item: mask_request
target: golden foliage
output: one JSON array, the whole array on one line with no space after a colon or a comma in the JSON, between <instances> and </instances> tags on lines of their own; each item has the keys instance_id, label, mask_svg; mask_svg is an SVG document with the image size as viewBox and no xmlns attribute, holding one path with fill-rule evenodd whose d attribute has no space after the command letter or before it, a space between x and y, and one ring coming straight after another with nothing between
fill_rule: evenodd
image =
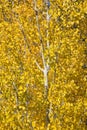
<instances>
[{"instance_id":1,"label":"golden foliage","mask_svg":"<svg viewBox=\"0 0 87 130\"><path fill-rule=\"evenodd\" d=\"M87 1L85 0L50 0L50 6L48 10L49 18L47 18L47 5L40 0L37 1L37 9L35 9L35 2L32 0L12 0L14 1L1 0L0 3L0 130L62 130L87 130ZM43 65L42 53L44 55L46 63L49 64L50 68L48 74L48 94L46 98L44 96L45 89L44 84L44 78L43 74L35 63L36 60L43 70L44 66ZM38 14L38 27L36 20ZM48 41L50 45L48 49L47 45ZM43 53L41 47L43 43ZM47 113L48 115L48 120L47 117Z\"/></svg>"}]
</instances>

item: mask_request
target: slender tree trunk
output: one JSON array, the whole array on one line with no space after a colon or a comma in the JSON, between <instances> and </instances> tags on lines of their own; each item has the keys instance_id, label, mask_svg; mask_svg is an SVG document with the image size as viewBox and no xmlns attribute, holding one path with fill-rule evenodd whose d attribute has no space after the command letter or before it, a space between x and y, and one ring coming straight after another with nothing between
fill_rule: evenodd
<instances>
[{"instance_id":1,"label":"slender tree trunk","mask_svg":"<svg viewBox=\"0 0 87 130\"><path fill-rule=\"evenodd\" d=\"M46 15L47 27L46 36L47 40L46 47L48 50L48 54L45 58L44 51L44 49L42 36L40 31L40 27L39 23L38 14L37 2L38 1L34 0L34 8L36 15L36 20L38 31L39 37L41 44L41 51L43 66L43 67L42 69L36 60L36 63L37 67L43 72L44 80L44 89L45 91L44 92L45 96L44 94L46 105L47 103L46 112L46 127L47 129L50 122L49 115L51 113L49 113L51 109L50 108L51 105L50 104L48 100L48 93L49 89L48 80L48 74L50 66L49 65L49 23L50 17L48 12L49 8L49 1L47 1L49 0L45 1L46 9Z\"/></svg>"}]
</instances>

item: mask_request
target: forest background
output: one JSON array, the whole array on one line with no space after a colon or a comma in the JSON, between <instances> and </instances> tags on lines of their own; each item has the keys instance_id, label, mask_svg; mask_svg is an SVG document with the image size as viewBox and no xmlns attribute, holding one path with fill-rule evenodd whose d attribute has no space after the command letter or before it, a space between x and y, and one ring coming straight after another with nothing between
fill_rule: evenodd
<instances>
[{"instance_id":1,"label":"forest background","mask_svg":"<svg viewBox=\"0 0 87 130\"><path fill-rule=\"evenodd\" d=\"M87 0L24 0L0 0L0 130L87 130Z\"/></svg>"}]
</instances>

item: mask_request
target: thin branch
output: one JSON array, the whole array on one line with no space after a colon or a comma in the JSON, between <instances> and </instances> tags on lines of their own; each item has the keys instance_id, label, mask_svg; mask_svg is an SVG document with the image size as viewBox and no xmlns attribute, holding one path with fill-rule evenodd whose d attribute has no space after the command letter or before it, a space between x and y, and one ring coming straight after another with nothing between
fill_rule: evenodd
<instances>
[{"instance_id":1,"label":"thin branch","mask_svg":"<svg viewBox=\"0 0 87 130\"><path fill-rule=\"evenodd\" d=\"M46 65L46 62L44 57L43 48L42 43L41 46L41 54L44 67L45 69Z\"/></svg>"},{"instance_id":2,"label":"thin branch","mask_svg":"<svg viewBox=\"0 0 87 130\"><path fill-rule=\"evenodd\" d=\"M49 5L50 1L48 0L46 2L47 7L46 5L46 14L47 26L46 36L47 38L47 44L48 54L47 59L48 65L50 61L49 58L49 51L50 47L49 36L49 24L50 18L49 11L50 3Z\"/></svg>"},{"instance_id":3,"label":"thin branch","mask_svg":"<svg viewBox=\"0 0 87 130\"><path fill-rule=\"evenodd\" d=\"M37 61L35 61L36 64L40 71L41 70L43 73L44 71L45 70L41 68Z\"/></svg>"},{"instance_id":4,"label":"thin branch","mask_svg":"<svg viewBox=\"0 0 87 130\"><path fill-rule=\"evenodd\" d=\"M20 29L24 38L24 40L28 48L29 52L31 52L31 51L28 40L24 31L22 23L20 21L18 14L17 14L14 12L16 18L19 24Z\"/></svg>"},{"instance_id":5,"label":"thin branch","mask_svg":"<svg viewBox=\"0 0 87 130\"><path fill-rule=\"evenodd\" d=\"M46 64L44 56L44 47L42 42L42 38L40 30L39 22L38 17L38 11L36 3L36 0L34 0L34 9L36 13L36 19L38 31L41 44L41 47L42 59L44 67L45 69Z\"/></svg>"}]
</instances>

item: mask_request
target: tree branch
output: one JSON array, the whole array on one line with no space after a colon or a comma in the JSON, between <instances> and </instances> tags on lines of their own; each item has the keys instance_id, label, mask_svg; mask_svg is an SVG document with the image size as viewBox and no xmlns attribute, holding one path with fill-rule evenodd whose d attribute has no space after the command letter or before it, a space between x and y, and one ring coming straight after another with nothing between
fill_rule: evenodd
<instances>
[{"instance_id":1,"label":"tree branch","mask_svg":"<svg viewBox=\"0 0 87 130\"><path fill-rule=\"evenodd\" d=\"M34 9L36 13L36 19L37 27L38 31L41 44L41 49L42 59L44 67L45 69L46 64L44 56L44 47L42 42L42 38L40 30L39 22L38 17L38 11L37 7L36 0L34 0Z\"/></svg>"},{"instance_id":2,"label":"tree branch","mask_svg":"<svg viewBox=\"0 0 87 130\"><path fill-rule=\"evenodd\" d=\"M36 64L40 71L41 70L43 73L44 71L45 70L41 68L37 61L35 61Z\"/></svg>"}]
</instances>

